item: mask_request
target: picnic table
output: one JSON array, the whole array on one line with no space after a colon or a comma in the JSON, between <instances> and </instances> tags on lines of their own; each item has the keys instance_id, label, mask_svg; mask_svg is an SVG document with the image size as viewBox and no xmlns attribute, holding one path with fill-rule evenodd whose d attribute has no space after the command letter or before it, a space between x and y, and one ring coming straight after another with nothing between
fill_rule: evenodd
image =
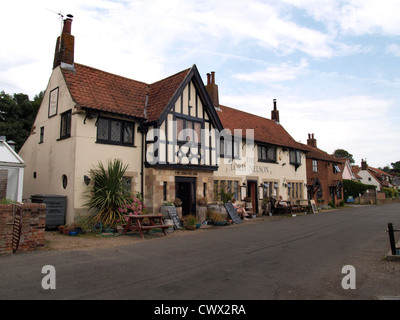
<instances>
[{"instance_id":1,"label":"picnic table","mask_svg":"<svg viewBox=\"0 0 400 320\"><path fill-rule=\"evenodd\" d=\"M164 224L162 214L151 214L149 215L133 215L128 217L128 220L124 230L123 234L126 234L128 230L135 231L139 231L140 235L144 239L143 231L147 232L153 229L158 228L162 229L165 236L167 236L166 230L170 227Z\"/></svg>"}]
</instances>

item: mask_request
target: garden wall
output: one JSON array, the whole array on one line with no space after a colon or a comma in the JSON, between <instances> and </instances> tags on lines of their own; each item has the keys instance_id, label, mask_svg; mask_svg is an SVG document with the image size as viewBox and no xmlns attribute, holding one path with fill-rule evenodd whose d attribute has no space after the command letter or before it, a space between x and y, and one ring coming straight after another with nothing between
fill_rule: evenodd
<instances>
[{"instance_id":1,"label":"garden wall","mask_svg":"<svg viewBox=\"0 0 400 320\"><path fill-rule=\"evenodd\" d=\"M46 209L46 204L29 204L23 204L21 209L22 219L22 225L20 241L17 252L35 251L36 248L44 246L45 240ZM15 206L11 204L0 204L0 254L12 253L12 245L14 218Z\"/></svg>"}]
</instances>

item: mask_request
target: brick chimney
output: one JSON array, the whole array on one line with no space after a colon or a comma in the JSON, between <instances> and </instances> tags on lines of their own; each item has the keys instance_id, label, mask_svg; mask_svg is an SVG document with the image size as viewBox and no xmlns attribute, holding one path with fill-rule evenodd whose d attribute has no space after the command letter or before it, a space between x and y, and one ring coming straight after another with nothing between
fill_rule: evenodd
<instances>
[{"instance_id":1,"label":"brick chimney","mask_svg":"<svg viewBox=\"0 0 400 320\"><path fill-rule=\"evenodd\" d=\"M362 159L361 162L361 170L367 170L368 166L366 160Z\"/></svg>"},{"instance_id":2,"label":"brick chimney","mask_svg":"<svg viewBox=\"0 0 400 320\"><path fill-rule=\"evenodd\" d=\"M279 110L277 110L277 104L276 99L273 99L273 110L271 112L271 120L273 120L277 122L278 123L280 122L279 117Z\"/></svg>"},{"instance_id":3,"label":"brick chimney","mask_svg":"<svg viewBox=\"0 0 400 320\"><path fill-rule=\"evenodd\" d=\"M315 147L317 147L317 143L315 138L314 137L314 133L310 134L308 134L307 145L310 146L317 148Z\"/></svg>"},{"instance_id":4,"label":"brick chimney","mask_svg":"<svg viewBox=\"0 0 400 320\"><path fill-rule=\"evenodd\" d=\"M219 100L218 85L215 84L215 72L211 72L211 74L209 73L207 73L207 84L205 87L212 101L215 108L218 108L219 106Z\"/></svg>"},{"instance_id":5,"label":"brick chimney","mask_svg":"<svg viewBox=\"0 0 400 320\"><path fill-rule=\"evenodd\" d=\"M73 16L68 14L66 19L64 21L62 33L57 39L56 45L53 65L53 69L60 65L63 63L68 65L73 66L74 62L74 37L71 33L72 20Z\"/></svg>"}]
</instances>

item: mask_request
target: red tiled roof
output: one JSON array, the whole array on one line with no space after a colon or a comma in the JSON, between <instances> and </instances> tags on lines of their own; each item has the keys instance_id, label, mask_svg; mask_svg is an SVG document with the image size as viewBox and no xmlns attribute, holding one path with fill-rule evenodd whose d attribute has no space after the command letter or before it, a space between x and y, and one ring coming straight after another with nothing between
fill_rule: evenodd
<instances>
[{"instance_id":1,"label":"red tiled roof","mask_svg":"<svg viewBox=\"0 0 400 320\"><path fill-rule=\"evenodd\" d=\"M375 172L379 175L381 176L385 176L392 177L392 175L378 168L373 168L375 167L368 166L368 169L370 169Z\"/></svg>"},{"instance_id":2,"label":"red tiled roof","mask_svg":"<svg viewBox=\"0 0 400 320\"><path fill-rule=\"evenodd\" d=\"M150 85L148 105L147 106L147 120L152 121L157 120L168 104L182 83L189 73L191 69L189 68L178 73L174 75L160 81L154 83Z\"/></svg>"},{"instance_id":3,"label":"red tiled roof","mask_svg":"<svg viewBox=\"0 0 400 320\"><path fill-rule=\"evenodd\" d=\"M356 165L352 165L351 168L352 171L357 179L362 179L362 177L357 174L361 171L361 168L360 167Z\"/></svg>"},{"instance_id":4,"label":"red tiled roof","mask_svg":"<svg viewBox=\"0 0 400 320\"><path fill-rule=\"evenodd\" d=\"M295 141L285 129L279 124L272 120L242 111L221 105L219 106L222 112L217 112L224 128L230 130L233 135L235 129L242 130L242 136L246 137L246 129L254 129L254 137L256 141L263 142L268 144L303 150L306 150L303 145Z\"/></svg>"},{"instance_id":5,"label":"red tiled roof","mask_svg":"<svg viewBox=\"0 0 400 320\"><path fill-rule=\"evenodd\" d=\"M144 83L119 76L79 64L75 63L75 71L62 69L66 81L71 94L74 100L79 106L117 114L138 117L144 117L144 106L148 85Z\"/></svg>"},{"instance_id":6,"label":"red tiled roof","mask_svg":"<svg viewBox=\"0 0 400 320\"><path fill-rule=\"evenodd\" d=\"M165 108L191 69L185 70L153 84L148 84L113 74L83 65L75 63L75 71L62 69L67 84L74 101L81 107L122 115L145 118L145 107L147 95L148 95L147 108L147 119L151 121L157 119Z\"/></svg>"},{"instance_id":7,"label":"red tiled roof","mask_svg":"<svg viewBox=\"0 0 400 320\"><path fill-rule=\"evenodd\" d=\"M311 159L321 160L331 162L344 164L346 160L343 158L338 158L332 155L330 155L326 152L318 148L307 145L304 144L304 147L309 151L306 156Z\"/></svg>"}]
</instances>

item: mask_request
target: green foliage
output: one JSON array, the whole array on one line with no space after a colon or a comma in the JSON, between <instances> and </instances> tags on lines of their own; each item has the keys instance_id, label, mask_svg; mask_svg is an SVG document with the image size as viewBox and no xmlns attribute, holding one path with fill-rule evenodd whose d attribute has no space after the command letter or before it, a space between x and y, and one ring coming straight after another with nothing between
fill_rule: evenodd
<instances>
[{"instance_id":1,"label":"green foliage","mask_svg":"<svg viewBox=\"0 0 400 320\"><path fill-rule=\"evenodd\" d=\"M391 163L392 169L391 168L391 173L396 174L398 174L399 176L400 172L400 161L395 162Z\"/></svg>"},{"instance_id":2,"label":"green foliage","mask_svg":"<svg viewBox=\"0 0 400 320\"><path fill-rule=\"evenodd\" d=\"M219 194L222 202L225 203L231 202L231 201L235 194L234 192L230 193L229 192L225 192L225 191L222 187Z\"/></svg>"},{"instance_id":3,"label":"green foliage","mask_svg":"<svg viewBox=\"0 0 400 320\"><path fill-rule=\"evenodd\" d=\"M7 198L4 198L0 200L0 204L16 204L17 202Z\"/></svg>"},{"instance_id":4,"label":"green foliage","mask_svg":"<svg viewBox=\"0 0 400 320\"><path fill-rule=\"evenodd\" d=\"M367 190L376 188L376 186L371 185L367 185L357 181L348 180L344 179L343 182L344 196L346 200L349 196L353 196L351 197L356 198L360 195L358 194L362 194Z\"/></svg>"},{"instance_id":5,"label":"green foliage","mask_svg":"<svg viewBox=\"0 0 400 320\"><path fill-rule=\"evenodd\" d=\"M398 198L399 196L399 191L394 188L382 188L381 191L385 193L385 197L388 198Z\"/></svg>"},{"instance_id":6,"label":"green foliage","mask_svg":"<svg viewBox=\"0 0 400 320\"><path fill-rule=\"evenodd\" d=\"M44 93L42 92L35 96L33 101L30 101L28 95L20 93L12 95L6 94L3 90L0 93L0 136L6 136L7 140L13 140L16 144L16 151L18 152L27 138L28 138L38 110L42 101Z\"/></svg>"},{"instance_id":7,"label":"green foliage","mask_svg":"<svg viewBox=\"0 0 400 320\"><path fill-rule=\"evenodd\" d=\"M354 159L352 154L351 154L347 151L343 149L336 149L334 152L334 156L340 158L347 158L350 162L351 164L355 163Z\"/></svg>"},{"instance_id":8,"label":"green foliage","mask_svg":"<svg viewBox=\"0 0 400 320\"><path fill-rule=\"evenodd\" d=\"M183 218L183 225L186 226L195 226L197 222L197 218L193 215L188 215Z\"/></svg>"},{"instance_id":9,"label":"green foliage","mask_svg":"<svg viewBox=\"0 0 400 320\"><path fill-rule=\"evenodd\" d=\"M121 160L116 159L113 161L108 161L107 170L106 170L100 161L97 168L91 170L89 174L91 179L94 183L87 195L88 201L84 204L90 208L96 208L99 213L95 216L95 220L100 221L104 227L114 227L118 224L118 220L123 220L123 214L117 209L125 207L131 202L132 194L126 191L125 188L127 180L124 176L128 166L122 164Z\"/></svg>"}]
</instances>

